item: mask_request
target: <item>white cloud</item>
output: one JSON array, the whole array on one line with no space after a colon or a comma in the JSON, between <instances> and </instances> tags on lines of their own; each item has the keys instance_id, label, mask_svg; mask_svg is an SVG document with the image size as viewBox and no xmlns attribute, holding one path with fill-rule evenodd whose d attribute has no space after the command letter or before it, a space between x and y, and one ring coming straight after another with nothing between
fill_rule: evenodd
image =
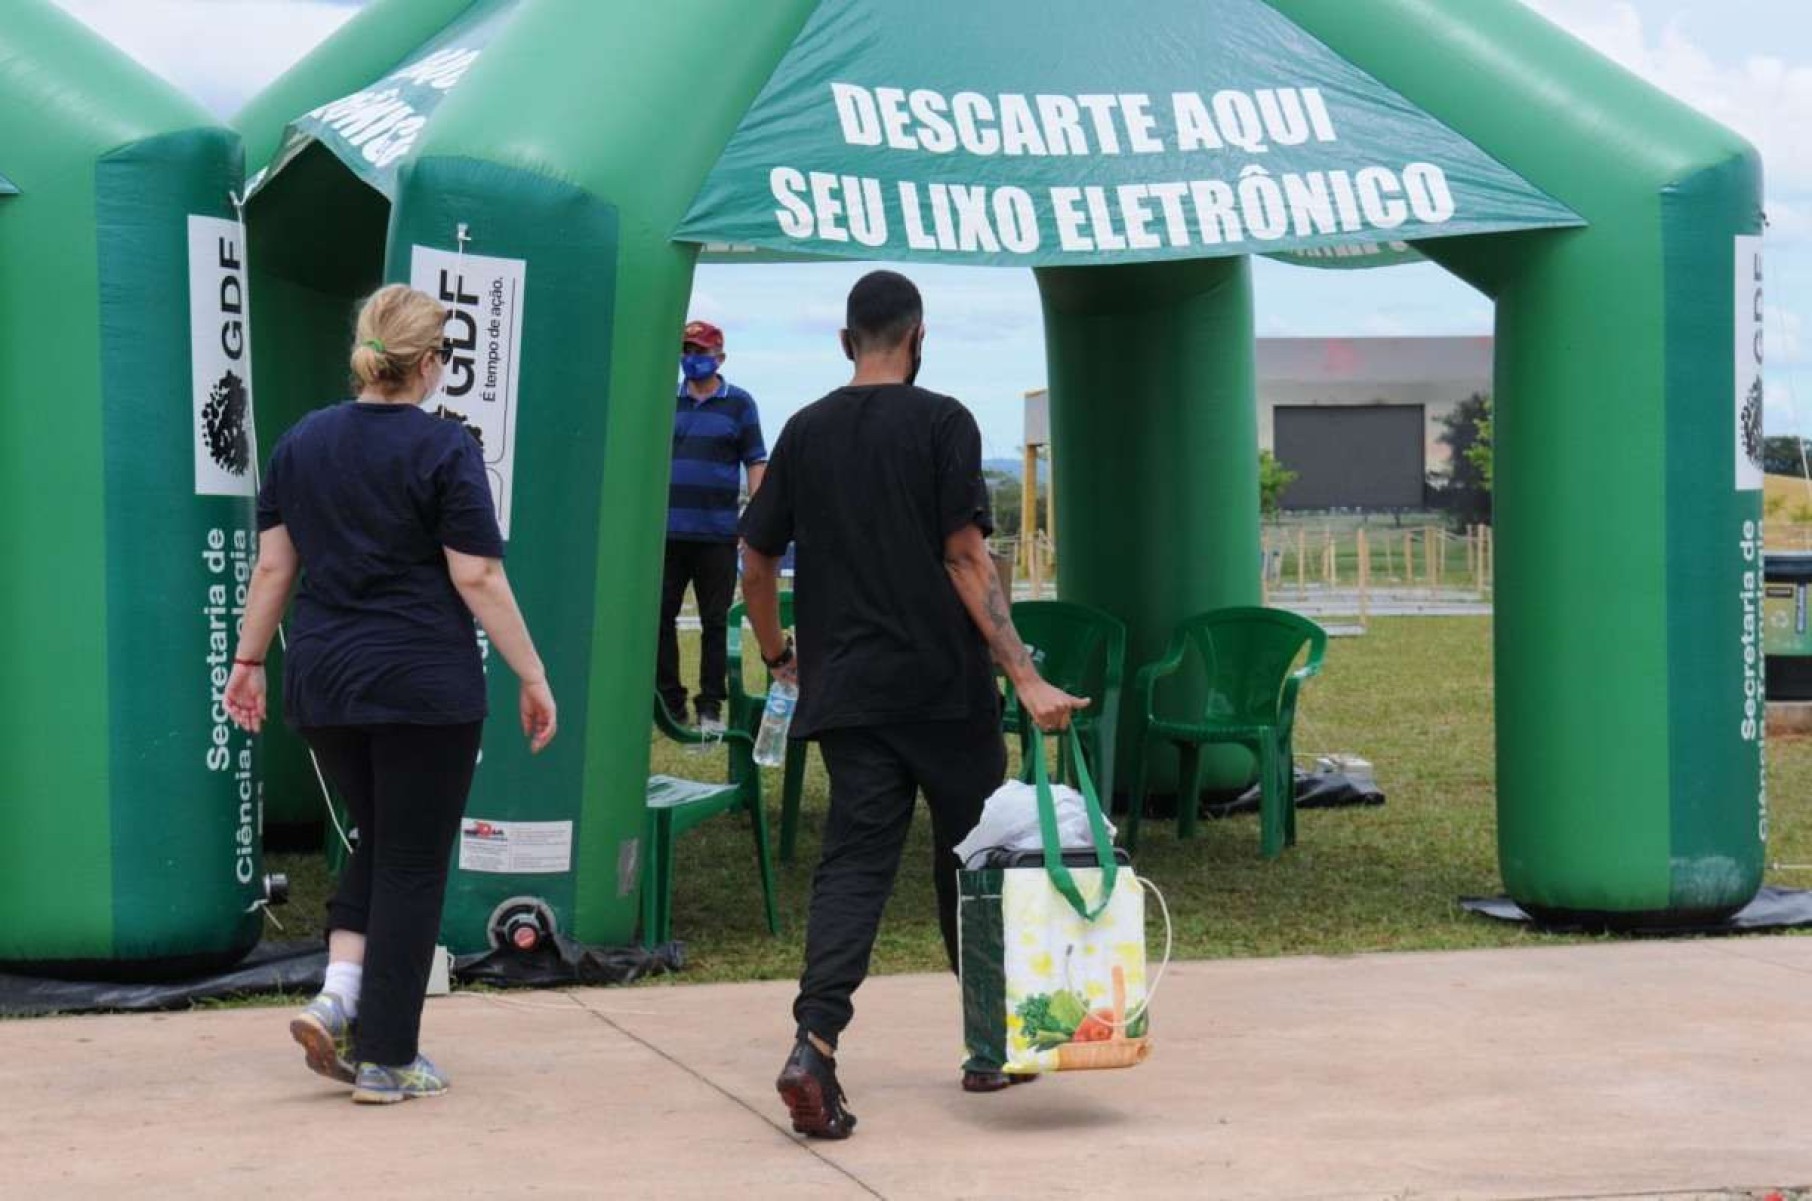
<instances>
[{"instance_id":1,"label":"white cloud","mask_svg":"<svg viewBox=\"0 0 1812 1201\"><path fill-rule=\"evenodd\" d=\"M189 92L220 117L228 117L356 12L355 8L325 0L236 0L232 3L199 3L195 0L55 0L66 10L172 83Z\"/></svg>"},{"instance_id":2,"label":"white cloud","mask_svg":"<svg viewBox=\"0 0 1812 1201\"><path fill-rule=\"evenodd\" d=\"M1746 137L1762 152L1771 199L1812 189L1812 48L1799 46L1794 61L1772 54L1752 54L1735 63L1720 63L1685 33L1677 20L1652 30L1629 0L1525 0L1531 7L1637 75ZM1759 43L1767 31L1757 29Z\"/></svg>"}]
</instances>

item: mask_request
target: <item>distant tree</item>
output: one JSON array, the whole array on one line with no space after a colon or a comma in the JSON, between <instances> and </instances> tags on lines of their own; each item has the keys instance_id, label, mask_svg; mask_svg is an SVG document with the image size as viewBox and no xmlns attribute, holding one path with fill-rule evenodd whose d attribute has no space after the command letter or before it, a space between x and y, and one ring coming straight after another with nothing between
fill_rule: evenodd
<instances>
[{"instance_id":1,"label":"distant tree","mask_svg":"<svg viewBox=\"0 0 1812 1201\"><path fill-rule=\"evenodd\" d=\"M1790 436L1774 436L1763 438L1763 466L1766 473L1803 478L1807 476L1806 466L1807 458L1812 456L1812 441Z\"/></svg>"},{"instance_id":2,"label":"distant tree","mask_svg":"<svg viewBox=\"0 0 1812 1201\"><path fill-rule=\"evenodd\" d=\"M1489 495L1493 485L1493 421L1488 413L1476 423L1476 441L1464 451L1465 457L1481 477L1484 489Z\"/></svg>"},{"instance_id":3,"label":"distant tree","mask_svg":"<svg viewBox=\"0 0 1812 1201\"><path fill-rule=\"evenodd\" d=\"M1474 393L1441 418L1442 432L1438 440L1450 451L1449 464L1436 482L1433 499L1437 506L1446 510L1456 529L1490 522L1493 463L1491 426L1492 404L1489 394Z\"/></svg>"},{"instance_id":4,"label":"distant tree","mask_svg":"<svg viewBox=\"0 0 1812 1201\"><path fill-rule=\"evenodd\" d=\"M1282 493L1290 483L1297 479L1299 474L1286 468L1275 456L1271 450L1261 449L1259 453L1259 484L1261 515L1267 517L1275 516L1280 510Z\"/></svg>"},{"instance_id":5,"label":"distant tree","mask_svg":"<svg viewBox=\"0 0 1812 1201\"><path fill-rule=\"evenodd\" d=\"M984 469L984 480L989 491L995 528L999 537L1012 539L1020 537L1022 516L1022 480L1017 476L1001 470ZM1044 488L1039 484L1038 493L1037 527L1042 530L1045 524Z\"/></svg>"}]
</instances>

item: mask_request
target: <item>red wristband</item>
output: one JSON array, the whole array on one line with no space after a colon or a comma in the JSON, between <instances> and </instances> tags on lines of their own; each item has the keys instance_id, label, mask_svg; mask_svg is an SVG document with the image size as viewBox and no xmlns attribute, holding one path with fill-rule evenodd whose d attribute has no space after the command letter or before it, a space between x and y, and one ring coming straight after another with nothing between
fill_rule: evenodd
<instances>
[{"instance_id":1,"label":"red wristband","mask_svg":"<svg viewBox=\"0 0 1812 1201\"><path fill-rule=\"evenodd\" d=\"M235 665L259 667L264 666L264 660L260 659L255 660L253 659L235 658L233 661Z\"/></svg>"}]
</instances>

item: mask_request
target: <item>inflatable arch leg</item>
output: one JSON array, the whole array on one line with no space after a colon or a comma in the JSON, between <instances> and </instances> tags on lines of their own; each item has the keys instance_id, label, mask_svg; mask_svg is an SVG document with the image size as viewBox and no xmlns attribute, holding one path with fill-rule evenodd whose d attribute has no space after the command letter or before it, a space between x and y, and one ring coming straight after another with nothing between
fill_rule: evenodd
<instances>
[{"instance_id":1,"label":"inflatable arch leg","mask_svg":"<svg viewBox=\"0 0 1812 1201\"><path fill-rule=\"evenodd\" d=\"M1247 258L1221 258L1160 264L1038 270L1047 347L1056 475L1065 482L1058 494L1059 526L1065 533L1058 582L1064 599L1098 607L1127 621L1129 671L1160 656L1177 621L1208 609L1261 602L1251 275ZM1209 748L1206 776L1213 785L1237 785L1252 777L1253 759L1241 748ZM1120 762L1131 764L1138 727L1130 700L1122 704ZM1153 767L1155 788L1175 787L1173 753Z\"/></svg>"},{"instance_id":2,"label":"inflatable arch leg","mask_svg":"<svg viewBox=\"0 0 1812 1201\"><path fill-rule=\"evenodd\" d=\"M670 454L673 368L697 251L668 237L721 146L794 36L810 4L765 5L758 14L728 3L710 5L739 38L718 48L709 73L682 70L704 14L674 22L661 10L632 6L524 5L440 110L402 171L385 226L343 194L366 189L333 160L321 161L319 187L308 183L311 149L272 181L249 210L263 248L293 237L316 253L340 211L355 223L361 245L324 285L308 282L323 264L291 262L288 284L259 283L269 303L300 315L282 362L314 357L324 364L284 414L289 421L341 393L319 385L343 371L352 301L372 284L392 279L439 292L459 314L461 345L450 374L479 381L463 403L478 404L495 368L518 412L507 454L509 569L561 700L561 737L532 761L514 725L516 680L500 662L490 667L492 716L467 816L482 821L551 823L570 830L569 856L560 868L514 870L462 859L450 883L442 937L458 952L484 948L491 914L516 895L544 901L564 932L590 944L628 944L638 911L654 649ZM271 125L365 84L332 71L336 46L390 36L389 62L401 60L425 35L413 26L367 23L403 10L378 4L318 51L325 85L285 79L242 120L253 146L275 146ZM506 332L519 320L498 365L485 358L498 320Z\"/></svg>"},{"instance_id":3,"label":"inflatable arch leg","mask_svg":"<svg viewBox=\"0 0 1812 1201\"><path fill-rule=\"evenodd\" d=\"M1752 898L1761 880L1767 823L1759 713L1760 471L1746 459L1733 345L1759 284L1753 237L1760 234L1760 167L1753 151L1732 134L1626 74L1512 0L1481 0L1458 7L1431 0L1384 0L1362 6L1271 0L1278 9L1587 217L1584 230L1424 242L1420 249L1496 298L1497 745L1500 864L1509 893L1527 909L1628 924L1730 913Z\"/></svg>"},{"instance_id":4,"label":"inflatable arch leg","mask_svg":"<svg viewBox=\"0 0 1812 1201\"><path fill-rule=\"evenodd\" d=\"M16 516L11 575L0 591L0 623L13 637L0 678L0 964L65 976L128 979L231 964L256 942L264 921L255 742L232 726L220 700L255 550L244 424L246 360L243 249L231 199L244 180L239 137L50 3L21 0L0 21L0 158L20 193L0 199L0 395L6 398L7 434L0 448L0 494Z\"/></svg>"}]
</instances>

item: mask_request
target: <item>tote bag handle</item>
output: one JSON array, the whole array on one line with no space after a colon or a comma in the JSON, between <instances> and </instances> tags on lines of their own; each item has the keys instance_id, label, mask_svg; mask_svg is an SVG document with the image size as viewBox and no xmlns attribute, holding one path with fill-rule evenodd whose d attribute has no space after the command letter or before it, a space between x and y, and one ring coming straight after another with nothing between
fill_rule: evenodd
<instances>
[{"instance_id":1,"label":"tote bag handle","mask_svg":"<svg viewBox=\"0 0 1812 1201\"><path fill-rule=\"evenodd\" d=\"M1073 724L1064 735L1076 769L1098 864L1103 872L1103 886L1098 903L1091 908L1083 897L1063 859L1054 800L1048 776L1042 737L1034 740L1036 750L1034 776L1045 868L1052 885L1082 919L1092 923L1105 911L1113 896L1119 867L1093 782L1083 755L1079 738Z\"/></svg>"}]
</instances>

